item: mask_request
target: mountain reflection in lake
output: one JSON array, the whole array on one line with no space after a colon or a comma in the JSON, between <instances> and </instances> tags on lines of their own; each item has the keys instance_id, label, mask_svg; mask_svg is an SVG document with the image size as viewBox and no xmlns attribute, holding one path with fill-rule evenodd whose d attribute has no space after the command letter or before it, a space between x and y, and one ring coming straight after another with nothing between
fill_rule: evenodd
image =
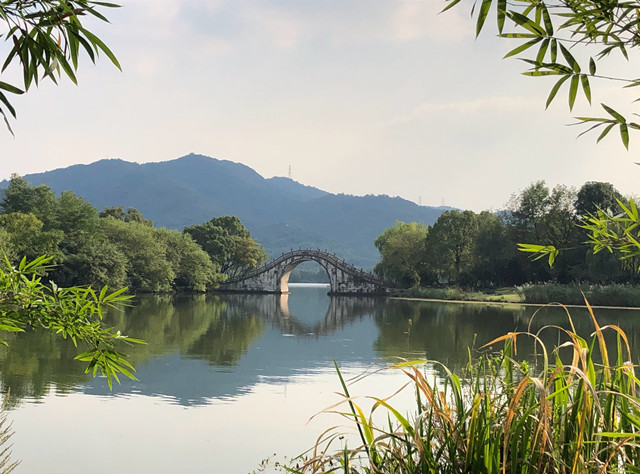
<instances>
[{"instance_id":1,"label":"mountain reflection in lake","mask_svg":"<svg viewBox=\"0 0 640 474\"><path fill-rule=\"evenodd\" d=\"M513 329L525 330L537 307L497 306L327 296L327 286L293 285L291 295L212 295L136 297L134 307L107 315L106 322L128 335L146 340L148 344L126 347L140 381L123 380L110 392L104 379L84 375L82 363L73 360L78 351L72 344L41 331L9 336L10 349L0 351L0 379L14 425L14 457L22 460L21 472L112 472L113 466L95 462L102 449L114 452L127 464L117 472L251 472L262 459L274 453L292 456L311 444L328 423L319 416L309 427L304 423L319 410L335 402L339 384L333 370L334 358L348 376L403 359L428 359L440 361L455 371L468 361L467 347L477 347ZM627 333L633 350L638 353L640 322L639 311L597 310L600 325L619 324ZM397 373L379 372L354 385L353 392L388 396L404 381ZM530 324L534 332L549 324L568 325L564 309L543 307ZM593 329L585 309L570 309L579 332L588 335ZM519 355L525 357L534 351L530 340L518 341ZM558 331L544 330L541 337L552 344L558 340ZM79 453L71 466L66 453Z\"/></svg>"}]
</instances>

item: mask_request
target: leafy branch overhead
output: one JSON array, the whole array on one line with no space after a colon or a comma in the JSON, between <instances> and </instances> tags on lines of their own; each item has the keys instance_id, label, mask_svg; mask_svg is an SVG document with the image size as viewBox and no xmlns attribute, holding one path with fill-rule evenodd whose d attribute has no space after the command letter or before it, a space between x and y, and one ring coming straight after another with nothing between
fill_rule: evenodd
<instances>
[{"instance_id":1,"label":"leafy branch overhead","mask_svg":"<svg viewBox=\"0 0 640 474\"><path fill-rule=\"evenodd\" d=\"M76 73L81 55L85 53L94 64L100 52L106 55L119 70L121 66L112 52L103 41L83 25L81 17L92 17L105 22L109 21L99 10L118 7L116 4L96 1L80 0L7 0L0 3L0 34L0 39L10 43L11 48L2 65L0 72L5 74L10 65L17 65L22 71L21 84L13 84L2 80L0 75L0 111L7 127L11 131L9 116L16 117L16 112L9 98L11 94L22 94L33 85L38 85L39 80L47 78L56 83L61 77L66 76L73 82L77 83Z\"/></svg>"},{"instance_id":2,"label":"leafy branch overhead","mask_svg":"<svg viewBox=\"0 0 640 474\"><path fill-rule=\"evenodd\" d=\"M126 287L109 293L106 286L98 293L92 289L79 287L61 288L52 283L47 285L42 282L42 275L51 269L51 257L39 257L29 262L24 257L17 267L13 267L5 256L4 268L0 268L0 331L22 332L30 328L39 328L54 332L71 341L76 347L80 342L88 348L75 359L87 362L86 372L92 372L94 376L99 372L106 377L110 388L114 379L119 382L119 374L135 379L133 366L128 362L126 355L116 350L117 346L122 343L131 344L144 342L124 335L101 324L103 309L120 305L131 297L124 294ZM5 340L0 340L1 344L7 344Z\"/></svg>"},{"instance_id":3,"label":"leafy branch overhead","mask_svg":"<svg viewBox=\"0 0 640 474\"><path fill-rule=\"evenodd\" d=\"M546 101L546 108L550 105L564 85L568 84L568 106L572 111L580 90L590 105L592 94L592 81L597 79L621 82L624 88L640 86L640 77L624 77L600 74L598 67L603 59L616 52L629 61L629 51L640 46L640 12L636 1L565 0L518 0L514 2L503 0L475 0L472 10L476 23L476 37L484 29L492 7L495 11L498 37L515 40L520 44L508 52L505 57L516 57L528 64L529 68L523 74L534 77L557 76ZM596 141L602 140L612 129L618 129L624 147L629 147L629 129L640 130L640 124L630 120L606 104L600 104L606 113L605 117L577 117L577 123L588 127L582 134L596 130L600 132ZM448 4L443 11L449 10L462 0L446 0Z\"/></svg>"},{"instance_id":4,"label":"leafy branch overhead","mask_svg":"<svg viewBox=\"0 0 640 474\"><path fill-rule=\"evenodd\" d=\"M623 212L614 214L599 209L596 213L585 218L581 227L587 230L590 245L592 245L594 253L604 250L619 254L621 259L628 259L640 256L640 215L634 201L630 200L627 206L621 201L617 201ZM636 268L640 271L640 265Z\"/></svg>"}]
</instances>

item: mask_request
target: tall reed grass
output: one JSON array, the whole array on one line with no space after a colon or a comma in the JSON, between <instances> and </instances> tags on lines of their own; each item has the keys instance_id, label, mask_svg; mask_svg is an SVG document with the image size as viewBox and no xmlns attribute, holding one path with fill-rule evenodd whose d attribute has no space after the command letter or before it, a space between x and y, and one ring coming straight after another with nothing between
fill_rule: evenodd
<instances>
[{"instance_id":1,"label":"tall reed grass","mask_svg":"<svg viewBox=\"0 0 640 474\"><path fill-rule=\"evenodd\" d=\"M565 304L575 304L579 305L584 304L584 295L593 306L615 306L640 307L640 288L637 286L621 284L599 285L585 285L581 287L577 285L564 285L548 283L547 284L525 285L520 289L526 303L535 303L544 304L552 302L561 302Z\"/></svg>"},{"instance_id":2,"label":"tall reed grass","mask_svg":"<svg viewBox=\"0 0 640 474\"><path fill-rule=\"evenodd\" d=\"M342 387L342 401L324 411L340 414L357 428L356 445L345 444L342 431L335 428L324 431L313 448L283 468L292 473L570 473L640 473L640 381L636 376L626 334L617 325L599 326L592 309L587 303L594 330L589 337L583 339L576 331L568 310L568 329L550 325L537 332L511 332L489 342L485 347L502 344L502 351L470 357L468 367L458 375L441 366L442 380L430 380L417 362L407 362L392 367L403 372L409 380L403 389L415 392L415 412L409 417L393 406L394 395L388 398L365 397L374 403L366 412L362 400L352 396L337 367ZM523 337L535 340L535 353L520 359L517 353L517 341ZM541 339L541 331L557 330L564 336L554 348L547 348ZM613 344L607 345L604 336L613 333ZM378 423L380 411L384 411L383 423Z\"/></svg>"}]
</instances>

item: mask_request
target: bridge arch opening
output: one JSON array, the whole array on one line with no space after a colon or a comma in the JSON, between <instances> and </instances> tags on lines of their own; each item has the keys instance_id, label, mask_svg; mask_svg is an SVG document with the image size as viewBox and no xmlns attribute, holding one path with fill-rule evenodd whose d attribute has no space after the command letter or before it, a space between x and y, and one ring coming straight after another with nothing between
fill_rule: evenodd
<instances>
[{"instance_id":1,"label":"bridge arch opening","mask_svg":"<svg viewBox=\"0 0 640 474\"><path fill-rule=\"evenodd\" d=\"M285 267L279 279L278 286L280 292L285 293L290 292L289 283L309 283L330 284L330 277L326 266L320 262L310 258L292 263Z\"/></svg>"}]
</instances>

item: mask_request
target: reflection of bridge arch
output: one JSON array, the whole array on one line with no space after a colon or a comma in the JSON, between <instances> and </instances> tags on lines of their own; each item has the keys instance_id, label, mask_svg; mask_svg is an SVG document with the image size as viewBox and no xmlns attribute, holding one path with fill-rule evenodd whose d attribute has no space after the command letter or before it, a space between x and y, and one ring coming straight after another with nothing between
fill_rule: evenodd
<instances>
[{"instance_id":1,"label":"reflection of bridge arch","mask_svg":"<svg viewBox=\"0 0 640 474\"><path fill-rule=\"evenodd\" d=\"M389 288L394 287L391 283L362 270L358 269L332 254L324 251L311 249L298 249L282 255L256 270L235 279L230 280L223 284L219 289L223 291L277 293L288 293L288 281L292 270L304 261L314 261L321 265L328 274L330 285L330 294L386 294Z\"/></svg>"},{"instance_id":2,"label":"reflection of bridge arch","mask_svg":"<svg viewBox=\"0 0 640 474\"><path fill-rule=\"evenodd\" d=\"M327 308L324 316L310 324L304 322L289 310L289 294L225 294L219 296L220 301L227 303L222 316L233 319L251 316L258 316L270 322L283 333L304 337L312 336L316 337L331 334L339 328L350 324L357 320L377 315L382 308L384 303L376 298L331 296L328 300ZM232 310L234 314L229 314L227 310Z\"/></svg>"},{"instance_id":3,"label":"reflection of bridge arch","mask_svg":"<svg viewBox=\"0 0 640 474\"><path fill-rule=\"evenodd\" d=\"M320 319L313 324L306 324L300 321L296 316L290 312L288 302L288 294L281 294L277 299L277 307L276 316L274 320L280 328L282 332L299 336L325 336L334 332L339 328L363 317L370 316L375 312L375 308L380 304L377 300L369 298L357 298L351 297L345 298L338 296L331 296L328 301L327 309L324 317Z\"/></svg>"}]
</instances>

